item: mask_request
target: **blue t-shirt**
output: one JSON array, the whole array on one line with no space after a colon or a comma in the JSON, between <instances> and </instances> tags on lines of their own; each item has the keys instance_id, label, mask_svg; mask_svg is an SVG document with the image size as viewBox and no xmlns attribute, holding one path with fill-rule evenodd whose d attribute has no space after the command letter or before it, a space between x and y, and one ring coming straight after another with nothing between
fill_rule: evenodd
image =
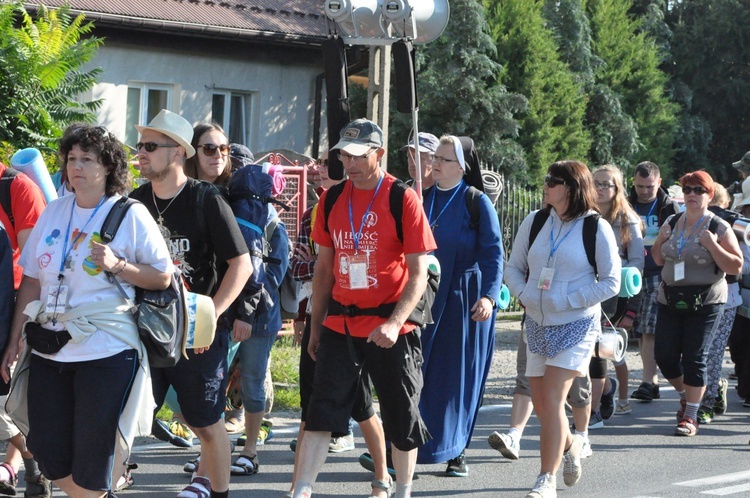
<instances>
[{"instance_id":1,"label":"blue t-shirt","mask_svg":"<svg viewBox=\"0 0 750 498\"><path fill-rule=\"evenodd\" d=\"M659 231L659 214L660 208L657 197L653 202L645 203L636 202L633 207L644 223L645 230L644 241L644 245L646 253L643 276L648 277L661 274L661 266L657 265L654 260L651 251Z\"/></svg>"}]
</instances>

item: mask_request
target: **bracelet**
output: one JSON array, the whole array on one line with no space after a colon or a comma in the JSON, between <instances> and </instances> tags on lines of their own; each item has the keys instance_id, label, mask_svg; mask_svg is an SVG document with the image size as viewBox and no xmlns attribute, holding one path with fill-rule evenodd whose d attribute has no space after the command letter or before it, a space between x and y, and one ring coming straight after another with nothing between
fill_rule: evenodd
<instances>
[{"instance_id":1,"label":"bracelet","mask_svg":"<svg viewBox=\"0 0 750 498\"><path fill-rule=\"evenodd\" d=\"M625 316L626 316L632 319L635 319L636 315L635 311L629 310L625 312Z\"/></svg>"},{"instance_id":2,"label":"bracelet","mask_svg":"<svg viewBox=\"0 0 750 498\"><path fill-rule=\"evenodd\" d=\"M118 264L119 266L119 262L123 262L123 265L121 269L115 272L112 272L113 275L118 275L123 272L126 267L128 263L127 259L123 257L118 257Z\"/></svg>"}]
</instances>

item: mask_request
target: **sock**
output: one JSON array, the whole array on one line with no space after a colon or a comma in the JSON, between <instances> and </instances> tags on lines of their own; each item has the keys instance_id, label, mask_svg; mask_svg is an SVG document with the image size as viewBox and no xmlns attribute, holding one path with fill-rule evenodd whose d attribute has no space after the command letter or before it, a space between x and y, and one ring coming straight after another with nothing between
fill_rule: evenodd
<instances>
[{"instance_id":1,"label":"sock","mask_svg":"<svg viewBox=\"0 0 750 498\"><path fill-rule=\"evenodd\" d=\"M309 498L312 494L312 487L310 483L302 482L298 483L295 483L295 488L293 498Z\"/></svg>"},{"instance_id":2,"label":"sock","mask_svg":"<svg viewBox=\"0 0 750 498\"><path fill-rule=\"evenodd\" d=\"M692 418L693 420L697 420L697 414L700 404L698 403L694 403L686 402L685 416L688 417Z\"/></svg>"},{"instance_id":3,"label":"sock","mask_svg":"<svg viewBox=\"0 0 750 498\"><path fill-rule=\"evenodd\" d=\"M677 392L679 395L681 400L684 399L686 399L686 392L685 390Z\"/></svg>"},{"instance_id":4,"label":"sock","mask_svg":"<svg viewBox=\"0 0 750 498\"><path fill-rule=\"evenodd\" d=\"M211 490L211 498L228 498L229 494L229 490L223 491L225 492L219 492Z\"/></svg>"},{"instance_id":5,"label":"sock","mask_svg":"<svg viewBox=\"0 0 750 498\"><path fill-rule=\"evenodd\" d=\"M0 466L0 481L9 482L11 481L12 477L8 469L3 465L4 466Z\"/></svg>"},{"instance_id":6,"label":"sock","mask_svg":"<svg viewBox=\"0 0 750 498\"><path fill-rule=\"evenodd\" d=\"M36 460L32 457L27 459L23 458L24 467L26 476L30 477L35 479L39 477L41 473L38 467Z\"/></svg>"},{"instance_id":7,"label":"sock","mask_svg":"<svg viewBox=\"0 0 750 498\"><path fill-rule=\"evenodd\" d=\"M412 484L404 484L396 483L396 487L395 498L411 498L411 492Z\"/></svg>"},{"instance_id":8,"label":"sock","mask_svg":"<svg viewBox=\"0 0 750 498\"><path fill-rule=\"evenodd\" d=\"M584 431L575 430L575 434L578 435L579 435L583 438L584 442L586 440L588 440L588 430Z\"/></svg>"},{"instance_id":9,"label":"sock","mask_svg":"<svg viewBox=\"0 0 750 498\"><path fill-rule=\"evenodd\" d=\"M515 442L520 442L523 432L523 430L516 428L511 428L508 432L508 436Z\"/></svg>"}]
</instances>

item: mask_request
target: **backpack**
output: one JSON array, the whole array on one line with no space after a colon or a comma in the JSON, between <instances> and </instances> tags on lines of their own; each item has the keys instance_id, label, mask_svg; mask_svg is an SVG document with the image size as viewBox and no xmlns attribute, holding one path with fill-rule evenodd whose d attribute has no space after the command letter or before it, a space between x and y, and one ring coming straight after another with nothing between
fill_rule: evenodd
<instances>
[{"instance_id":1,"label":"backpack","mask_svg":"<svg viewBox=\"0 0 750 498\"><path fill-rule=\"evenodd\" d=\"M299 304L303 297L302 286L301 282L293 278L291 267L288 267L278 288L280 305L280 311L282 320L296 319L299 314ZM264 262L272 262L273 258L268 257L272 237L280 220L277 215L265 227ZM290 259L293 251L293 246L290 240L289 245L289 257Z\"/></svg>"},{"instance_id":2,"label":"backpack","mask_svg":"<svg viewBox=\"0 0 750 498\"><path fill-rule=\"evenodd\" d=\"M19 173L20 172L11 167L8 167L0 179L0 205L7 216L14 229L15 224L11 200L11 190L12 182Z\"/></svg>"},{"instance_id":3,"label":"backpack","mask_svg":"<svg viewBox=\"0 0 750 498\"><path fill-rule=\"evenodd\" d=\"M131 302L118 280L110 273L106 271L107 279L115 285L131 307L131 311L135 316L141 341L148 353L149 362L152 367L164 368L175 366L179 360L183 350L188 323L187 312L186 293L180 272L176 271L172 274L170 286L163 290L147 290L136 287L135 305ZM139 201L123 196L114 204L104 221L100 230L100 235L103 243L107 244L113 240L129 208Z\"/></svg>"},{"instance_id":4,"label":"backpack","mask_svg":"<svg viewBox=\"0 0 750 498\"><path fill-rule=\"evenodd\" d=\"M585 217L583 221L582 240L588 261L594 270L596 276L598 279L598 270L596 262L596 237L598 229L598 224L600 217L597 213L590 216ZM528 246L530 249L537 236L549 217L550 213L548 210L542 209L535 214L529 234L529 242Z\"/></svg>"}]
</instances>

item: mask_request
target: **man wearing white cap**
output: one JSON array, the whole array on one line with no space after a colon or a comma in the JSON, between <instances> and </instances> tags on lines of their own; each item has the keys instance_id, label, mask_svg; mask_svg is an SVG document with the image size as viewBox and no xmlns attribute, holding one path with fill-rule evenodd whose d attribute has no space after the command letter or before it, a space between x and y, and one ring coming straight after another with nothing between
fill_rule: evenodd
<instances>
[{"instance_id":1,"label":"man wearing white cap","mask_svg":"<svg viewBox=\"0 0 750 498\"><path fill-rule=\"evenodd\" d=\"M416 148L413 137L406 146L402 147L401 150L407 150L408 171L411 178L406 184L417 188L416 160L415 149L418 149L420 159L421 181L421 189L424 190L434 185L434 181L432 178L432 169L435 152L439 144L439 140L434 134L421 132L418 135L418 143Z\"/></svg>"},{"instance_id":2,"label":"man wearing white cap","mask_svg":"<svg viewBox=\"0 0 750 498\"><path fill-rule=\"evenodd\" d=\"M421 380L421 346L417 327L409 318L427 286L427 253L437 247L416 193L379 168L384 153L382 130L372 121L358 119L347 125L341 133L341 139L330 151L338 154L349 179L324 193L319 203L312 235L319 248L313 280L313 304L308 352L317 363L313 392L307 410L305 434L301 444L293 496L307 498L328 454L330 436L347 434L349 417L355 404L367 407L373 413L371 392L361 389L360 375L365 368L378 394L386 439L392 442L392 456L397 478L396 498L410 497L417 448L430 438L418 409ZM403 190L400 235L391 208L391 190ZM391 485L390 480L378 479L372 482L374 496L388 496Z\"/></svg>"},{"instance_id":3,"label":"man wearing white cap","mask_svg":"<svg viewBox=\"0 0 750 498\"><path fill-rule=\"evenodd\" d=\"M160 407L170 385L174 387L186 422L201 441L202 455L201 463L190 484L179 494L178 498L222 498L229 495L230 443L221 417L224 411L227 376L227 354L230 328L237 343L246 339L251 335L250 325L239 321L230 324L222 315L238 296L252 271L248 250L230 207L219 192L212 185L189 178L184 173L184 161L196 153L192 145L193 127L181 116L163 109L147 126L136 126L141 138L136 147L142 175L152 181L134 191L130 196L141 201L155 218L170 250L175 266L181 269L188 290L213 297L215 319L219 321L214 341L209 348L189 350L187 359L183 358L172 368L151 368L156 405Z\"/></svg>"}]
</instances>

